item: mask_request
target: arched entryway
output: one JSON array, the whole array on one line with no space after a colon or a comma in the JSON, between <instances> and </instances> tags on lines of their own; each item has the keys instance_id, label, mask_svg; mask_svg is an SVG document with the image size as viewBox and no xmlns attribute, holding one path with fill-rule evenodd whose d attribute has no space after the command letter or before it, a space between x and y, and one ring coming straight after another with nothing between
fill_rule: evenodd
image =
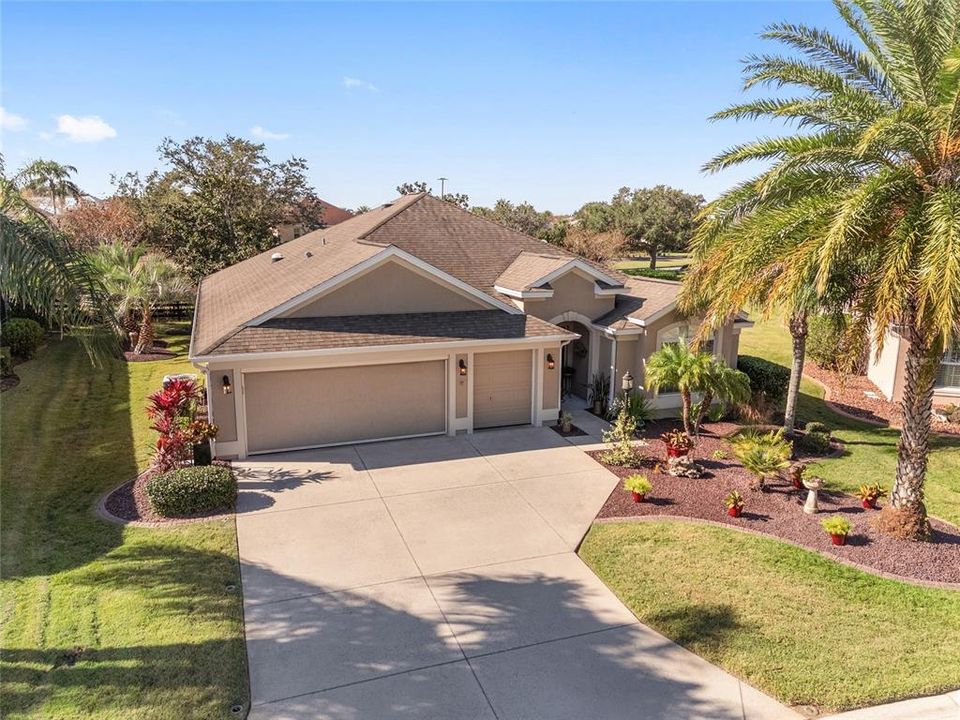
<instances>
[{"instance_id":1,"label":"arched entryway","mask_svg":"<svg viewBox=\"0 0 960 720\"><path fill-rule=\"evenodd\" d=\"M590 361L591 351L590 344L591 334L589 328L579 321L564 321L559 323L560 327L580 335L580 337L564 346L562 352L562 392L565 398L573 395L588 400L590 391Z\"/></svg>"}]
</instances>

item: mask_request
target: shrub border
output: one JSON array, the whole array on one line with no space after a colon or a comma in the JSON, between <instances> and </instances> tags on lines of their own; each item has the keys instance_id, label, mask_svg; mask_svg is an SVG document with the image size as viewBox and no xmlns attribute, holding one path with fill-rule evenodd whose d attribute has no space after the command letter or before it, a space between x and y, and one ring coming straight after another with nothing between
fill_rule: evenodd
<instances>
[{"instance_id":1,"label":"shrub border","mask_svg":"<svg viewBox=\"0 0 960 720\"><path fill-rule=\"evenodd\" d=\"M113 524L123 526L156 529L179 527L185 525L221 520L233 517L237 513L233 510L192 518L169 518L161 522L128 520L115 515L106 508L107 500L115 493L126 486L135 482L151 472L150 468L142 472L132 479L119 484L103 494L95 501L93 509L95 515L100 519Z\"/></svg>"}]
</instances>

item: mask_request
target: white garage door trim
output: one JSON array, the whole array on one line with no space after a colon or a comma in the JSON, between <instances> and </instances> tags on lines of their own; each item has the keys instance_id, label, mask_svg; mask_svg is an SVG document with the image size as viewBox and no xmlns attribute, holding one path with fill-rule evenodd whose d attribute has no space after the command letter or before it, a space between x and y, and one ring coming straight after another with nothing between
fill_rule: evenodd
<instances>
[{"instance_id":1,"label":"white garage door trim","mask_svg":"<svg viewBox=\"0 0 960 720\"><path fill-rule=\"evenodd\" d=\"M239 404L242 408L241 412L243 449L246 455L255 455L358 444L362 444L412 438L442 435L448 432L450 419L449 414L450 396L448 378L450 374L449 359L432 358L428 360L371 363L360 365L343 365L328 367L313 368L309 367L265 369L240 371L242 391ZM443 429L429 432L386 436L382 437L339 441L328 443L318 443L285 447L251 450L249 442L249 426L247 420L246 383L248 376L261 375L269 373L320 370L331 370L349 368L365 367L373 371L382 371L385 366L399 364L435 363L442 362L444 370L443 377Z\"/></svg>"},{"instance_id":2,"label":"white garage door trim","mask_svg":"<svg viewBox=\"0 0 960 720\"><path fill-rule=\"evenodd\" d=\"M538 354L534 349L526 350L499 351L480 353L475 353L473 357L474 373L474 380L472 392L474 398L472 411L473 427L479 430L498 427L505 427L528 424L535 424L537 418L535 405L537 393L535 391L537 384L537 358ZM482 424L478 420L478 388L482 393L482 388L476 380L484 357L492 360L496 357L517 356L521 354L525 356L522 361L525 366L529 363L529 373L525 384L528 395L524 401L525 407L524 415L511 420L489 424ZM515 409L520 412L519 401Z\"/></svg>"}]
</instances>

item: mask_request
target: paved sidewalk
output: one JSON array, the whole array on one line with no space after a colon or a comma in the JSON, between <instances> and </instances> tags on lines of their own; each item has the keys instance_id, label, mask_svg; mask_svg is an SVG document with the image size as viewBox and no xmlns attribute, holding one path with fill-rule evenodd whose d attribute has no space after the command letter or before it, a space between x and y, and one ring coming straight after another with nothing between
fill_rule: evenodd
<instances>
[{"instance_id":1,"label":"paved sidewalk","mask_svg":"<svg viewBox=\"0 0 960 720\"><path fill-rule=\"evenodd\" d=\"M797 714L641 624L574 553L578 543L618 479L549 428L511 428L455 437L437 437L256 457L237 464L240 487L237 522L253 705L249 718L288 720L312 718L412 718L436 720L566 720L642 719L776 720ZM575 420L583 429L599 433L602 423L591 416Z\"/></svg>"},{"instance_id":2,"label":"paved sidewalk","mask_svg":"<svg viewBox=\"0 0 960 720\"><path fill-rule=\"evenodd\" d=\"M960 720L960 690L946 694L909 700L857 710L830 716L823 720Z\"/></svg>"}]
</instances>

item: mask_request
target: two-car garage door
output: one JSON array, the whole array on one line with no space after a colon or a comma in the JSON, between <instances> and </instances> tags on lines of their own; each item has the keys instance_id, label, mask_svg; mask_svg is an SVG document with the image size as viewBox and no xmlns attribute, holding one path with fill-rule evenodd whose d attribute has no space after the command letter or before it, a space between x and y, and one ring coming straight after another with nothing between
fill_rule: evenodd
<instances>
[{"instance_id":1,"label":"two-car garage door","mask_svg":"<svg viewBox=\"0 0 960 720\"><path fill-rule=\"evenodd\" d=\"M244 375L248 453L407 436L444 433L446 426L446 363L442 360L383 365L250 373Z\"/></svg>"},{"instance_id":2,"label":"two-car garage door","mask_svg":"<svg viewBox=\"0 0 960 720\"><path fill-rule=\"evenodd\" d=\"M443 433L447 430L447 363L443 360L332 368L243 373L247 453L255 453ZM474 353L471 370L474 374L473 427L477 429L531 423L532 371L532 350Z\"/></svg>"}]
</instances>

